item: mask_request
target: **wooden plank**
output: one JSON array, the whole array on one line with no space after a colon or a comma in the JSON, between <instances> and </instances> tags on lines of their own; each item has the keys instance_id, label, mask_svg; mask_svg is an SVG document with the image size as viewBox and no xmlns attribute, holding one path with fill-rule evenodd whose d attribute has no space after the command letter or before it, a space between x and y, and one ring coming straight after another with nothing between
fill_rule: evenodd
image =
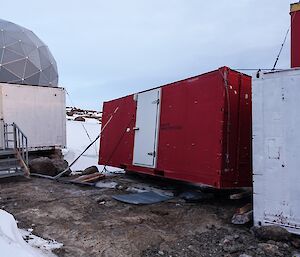
<instances>
[{"instance_id":1,"label":"wooden plank","mask_svg":"<svg viewBox=\"0 0 300 257\"><path fill-rule=\"evenodd\" d=\"M253 207L251 203L250 203L246 204L246 205L242 207L237 209L236 213L240 214L244 214L244 213L248 212L253 209Z\"/></svg>"},{"instance_id":2,"label":"wooden plank","mask_svg":"<svg viewBox=\"0 0 300 257\"><path fill-rule=\"evenodd\" d=\"M74 182L91 182L100 180L105 178L105 175L100 173L93 173L95 174L83 175L81 176L72 180Z\"/></svg>"},{"instance_id":3,"label":"wooden plank","mask_svg":"<svg viewBox=\"0 0 300 257\"><path fill-rule=\"evenodd\" d=\"M29 177L30 175L30 171L29 169L23 160L22 156L20 155L19 151L16 151L16 153L18 160L19 160L22 167L24 171L26 177Z\"/></svg>"},{"instance_id":4,"label":"wooden plank","mask_svg":"<svg viewBox=\"0 0 300 257\"><path fill-rule=\"evenodd\" d=\"M230 199L233 200L238 200L243 199L249 197L253 196L252 195L252 191L244 191L242 192L230 195Z\"/></svg>"}]
</instances>

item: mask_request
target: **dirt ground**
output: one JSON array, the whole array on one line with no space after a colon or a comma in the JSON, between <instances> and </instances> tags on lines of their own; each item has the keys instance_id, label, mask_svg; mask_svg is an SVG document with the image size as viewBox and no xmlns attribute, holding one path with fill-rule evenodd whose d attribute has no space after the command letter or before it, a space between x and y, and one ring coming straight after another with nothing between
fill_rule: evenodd
<instances>
[{"instance_id":1,"label":"dirt ground","mask_svg":"<svg viewBox=\"0 0 300 257\"><path fill-rule=\"evenodd\" d=\"M291 256L295 249L290 242L261 242L253 236L248 226L233 226L230 221L233 214L237 208L243 206L244 202L229 200L226 194L217 194L212 199L191 204L176 196L180 191L184 190L181 185L176 185L172 182L161 182L136 176L120 174L106 179L105 183L111 181L118 183L116 188L99 188L66 184L45 179L35 178L28 179L22 178L5 179L0 182L0 207L14 215L20 228L33 228L33 233L46 239L53 239L65 245L54 252L60 257L92 257L97 256L114 257L165 256L172 257L243 256L260 256ZM122 203L112 199L112 195L127 193L126 188L131 187L137 184L154 185L171 190L175 193L175 197L169 201L157 204L139 206Z\"/></svg>"}]
</instances>

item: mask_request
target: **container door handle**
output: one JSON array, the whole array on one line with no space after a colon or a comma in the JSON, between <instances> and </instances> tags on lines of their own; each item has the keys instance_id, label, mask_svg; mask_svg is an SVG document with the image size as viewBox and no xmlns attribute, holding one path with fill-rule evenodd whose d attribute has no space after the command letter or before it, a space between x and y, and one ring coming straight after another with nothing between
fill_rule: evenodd
<instances>
[{"instance_id":1,"label":"container door handle","mask_svg":"<svg viewBox=\"0 0 300 257\"><path fill-rule=\"evenodd\" d=\"M155 151L153 152L149 152L148 155L151 156L155 157L156 153Z\"/></svg>"}]
</instances>

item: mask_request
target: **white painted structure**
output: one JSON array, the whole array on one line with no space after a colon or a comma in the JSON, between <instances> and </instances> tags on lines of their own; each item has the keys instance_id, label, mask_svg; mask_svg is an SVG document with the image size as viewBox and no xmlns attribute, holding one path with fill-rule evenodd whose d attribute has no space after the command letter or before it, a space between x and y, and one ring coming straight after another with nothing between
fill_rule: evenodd
<instances>
[{"instance_id":1,"label":"white painted structure","mask_svg":"<svg viewBox=\"0 0 300 257\"><path fill-rule=\"evenodd\" d=\"M140 93L136 95L137 99L137 103L136 122L134 143L133 164L144 167L155 168L156 166L158 138L158 134L160 111L160 101L161 89L160 88Z\"/></svg>"},{"instance_id":2,"label":"white painted structure","mask_svg":"<svg viewBox=\"0 0 300 257\"><path fill-rule=\"evenodd\" d=\"M253 106L253 146L254 214L254 221L255 225L269 225L273 224L282 226L293 233L300 234L300 69L293 69L277 72L261 73L259 78L253 78L252 96Z\"/></svg>"},{"instance_id":3,"label":"white painted structure","mask_svg":"<svg viewBox=\"0 0 300 257\"><path fill-rule=\"evenodd\" d=\"M16 123L28 138L28 144L29 150L43 150L57 148L64 148L66 145L66 127L65 104L65 92L64 88L21 85L6 84L0 83L0 119L9 124ZM1 134L0 147L4 148L3 139L3 126L0 126L0 136Z\"/></svg>"}]
</instances>

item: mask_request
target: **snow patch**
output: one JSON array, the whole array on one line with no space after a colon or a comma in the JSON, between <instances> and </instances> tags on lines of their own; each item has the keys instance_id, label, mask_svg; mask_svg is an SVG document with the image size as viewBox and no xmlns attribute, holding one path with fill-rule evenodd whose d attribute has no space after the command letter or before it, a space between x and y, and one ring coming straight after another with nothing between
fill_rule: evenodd
<instances>
[{"instance_id":1,"label":"snow patch","mask_svg":"<svg viewBox=\"0 0 300 257\"><path fill-rule=\"evenodd\" d=\"M67 160L69 164L76 159L95 138L99 135L101 129L101 125L98 120L92 119L86 119L86 122L75 121L67 119L66 125L67 127L67 149L63 149L63 153L65 160ZM72 172L81 171L91 166L97 166L100 172L103 170L104 166L102 165L98 165L99 147L99 140L97 140L83 155L71 168ZM103 172L108 175L111 172L120 171L120 168L108 167L110 172L106 173L107 172Z\"/></svg>"},{"instance_id":2,"label":"snow patch","mask_svg":"<svg viewBox=\"0 0 300 257\"><path fill-rule=\"evenodd\" d=\"M42 250L51 251L61 248L64 245L61 243L56 242L58 241L52 240L47 240L32 234L33 230L33 229L24 230L20 229L20 232L24 240L30 245L34 247L38 248Z\"/></svg>"},{"instance_id":3,"label":"snow patch","mask_svg":"<svg viewBox=\"0 0 300 257\"><path fill-rule=\"evenodd\" d=\"M3 210L0 210L0 242L1 256L8 257L52 257L57 256L49 251L43 250L32 247L32 246L24 241L21 234L21 230L18 229L16 221L12 215ZM32 232L27 232L30 233Z\"/></svg>"},{"instance_id":4,"label":"snow patch","mask_svg":"<svg viewBox=\"0 0 300 257\"><path fill-rule=\"evenodd\" d=\"M104 182L100 181L101 182L97 182L95 185L96 187L101 188L115 189L118 185L118 183L114 182Z\"/></svg>"}]
</instances>

